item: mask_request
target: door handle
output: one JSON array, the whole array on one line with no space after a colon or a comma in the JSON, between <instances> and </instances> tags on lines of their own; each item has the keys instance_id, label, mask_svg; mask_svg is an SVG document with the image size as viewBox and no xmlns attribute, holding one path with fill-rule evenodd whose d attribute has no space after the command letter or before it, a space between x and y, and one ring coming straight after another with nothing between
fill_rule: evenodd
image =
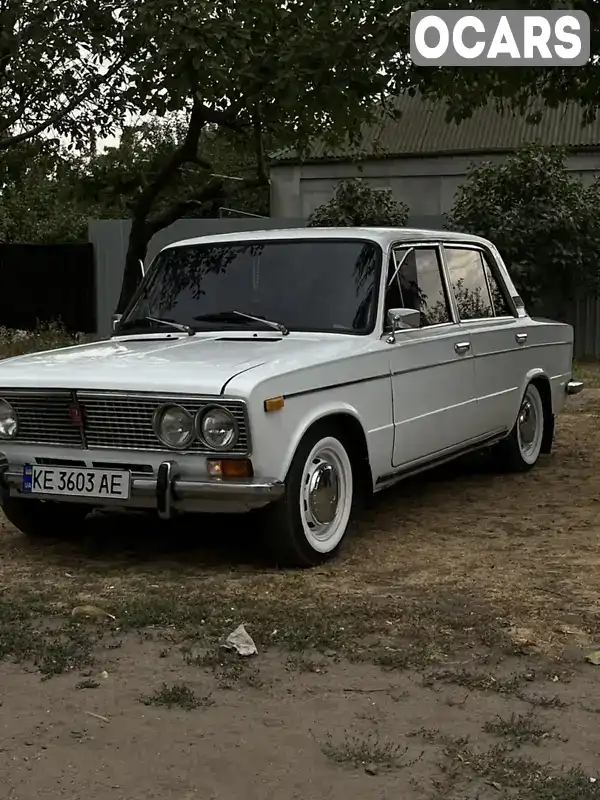
<instances>
[{"instance_id":1,"label":"door handle","mask_svg":"<svg viewBox=\"0 0 600 800\"><path fill-rule=\"evenodd\" d=\"M518 344L523 344L527 341L528 335L527 333L518 333L514 335L516 340Z\"/></svg>"},{"instance_id":2,"label":"door handle","mask_svg":"<svg viewBox=\"0 0 600 800\"><path fill-rule=\"evenodd\" d=\"M457 354L463 354L469 351L471 347L470 343L468 342L459 342L455 344L454 348Z\"/></svg>"}]
</instances>

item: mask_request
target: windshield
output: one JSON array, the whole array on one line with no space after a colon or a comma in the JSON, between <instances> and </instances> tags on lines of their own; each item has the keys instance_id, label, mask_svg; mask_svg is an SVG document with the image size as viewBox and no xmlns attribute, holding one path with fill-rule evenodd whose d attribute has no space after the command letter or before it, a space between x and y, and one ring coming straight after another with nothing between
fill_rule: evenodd
<instances>
[{"instance_id":1,"label":"windshield","mask_svg":"<svg viewBox=\"0 0 600 800\"><path fill-rule=\"evenodd\" d=\"M341 239L311 239L307 240L280 240L192 245L170 248L159 254L130 307L120 321L118 332L161 327L147 318L168 321L191 327L195 330L240 329L270 330L268 326L244 317L248 315L277 323L292 331L311 331L368 334L374 329L381 262L381 248L373 242Z\"/></svg>"}]
</instances>

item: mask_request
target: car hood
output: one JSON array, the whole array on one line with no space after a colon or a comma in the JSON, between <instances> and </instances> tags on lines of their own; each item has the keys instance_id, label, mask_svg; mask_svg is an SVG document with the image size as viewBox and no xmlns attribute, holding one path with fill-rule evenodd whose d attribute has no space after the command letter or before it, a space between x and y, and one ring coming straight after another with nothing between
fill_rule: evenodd
<instances>
[{"instance_id":1,"label":"car hood","mask_svg":"<svg viewBox=\"0 0 600 800\"><path fill-rule=\"evenodd\" d=\"M282 360L287 370L294 361L299 367L324 360L340 349L341 341L351 339L356 347L356 338L343 336L317 338L292 335L288 337L253 335L231 337L199 334L195 336L151 336L121 337L99 342L20 356L0 361L0 388L33 388L44 387L60 389L105 390L174 393L199 393L217 395L223 392L227 383L237 375L269 362Z\"/></svg>"}]
</instances>

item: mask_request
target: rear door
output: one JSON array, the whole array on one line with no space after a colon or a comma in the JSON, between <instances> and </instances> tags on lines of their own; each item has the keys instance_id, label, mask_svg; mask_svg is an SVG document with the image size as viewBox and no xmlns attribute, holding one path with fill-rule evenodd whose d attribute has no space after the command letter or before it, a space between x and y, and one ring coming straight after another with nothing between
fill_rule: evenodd
<instances>
[{"instance_id":1,"label":"rear door","mask_svg":"<svg viewBox=\"0 0 600 800\"><path fill-rule=\"evenodd\" d=\"M461 328L469 335L473 354L477 403L475 421L479 435L490 435L513 427L520 399L522 377L524 373L528 335L526 323L519 317L492 255L479 245L446 243L443 249L451 288L455 298Z\"/></svg>"}]
</instances>

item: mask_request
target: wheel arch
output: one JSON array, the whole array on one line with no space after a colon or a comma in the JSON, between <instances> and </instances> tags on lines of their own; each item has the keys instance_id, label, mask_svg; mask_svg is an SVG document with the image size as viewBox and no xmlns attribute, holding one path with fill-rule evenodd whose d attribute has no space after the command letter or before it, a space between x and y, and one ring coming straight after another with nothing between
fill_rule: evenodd
<instances>
[{"instance_id":1,"label":"wheel arch","mask_svg":"<svg viewBox=\"0 0 600 800\"><path fill-rule=\"evenodd\" d=\"M550 454L554 437L555 419L552 404L552 392L549 377L541 370L533 376L529 382L535 386L539 391L544 412L544 424L541 451L544 454Z\"/></svg>"},{"instance_id":2,"label":"wheel arch","mask_svg":"<svg viewBox=\"0 0 600 800\"><path fill-rule=\"evenodd\" d=\"M353 407L346 404L342 405L333 405L322 407L304 419L302 425L298 427L295 435L287 451L282 471L283 475L287 476L294 456L300 444L309 433L319 426L327 424L337 431L343 438L343 443L346 447L357 479L357 487L364 500L368 499L373 494L373 477L371 467L366 433L357 411Z\"/></svg>"}]
</instances>

